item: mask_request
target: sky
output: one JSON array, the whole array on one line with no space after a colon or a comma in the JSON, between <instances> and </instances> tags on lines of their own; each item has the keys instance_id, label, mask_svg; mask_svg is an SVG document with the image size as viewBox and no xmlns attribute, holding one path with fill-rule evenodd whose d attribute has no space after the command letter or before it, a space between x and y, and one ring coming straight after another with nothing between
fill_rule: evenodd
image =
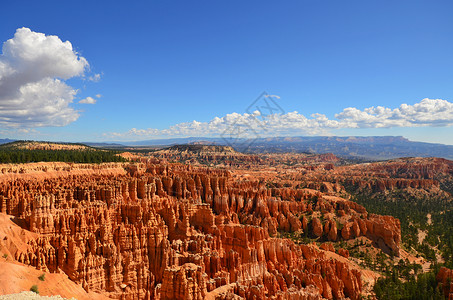
<instances>
[{"instance_id":1,"label":"sky","mask_svg":"<svg viewBox=\"0 0 453 300\"><path fill-rule=\"evenodd\" d=\"M3 1L0 6L0 138L77 142L130 141L193 136L221 136L240 127L244 135L277 136L333 135L350 136L396 135L419 141L453 144L453 1L196 1L45 1Z\"/></svg>"}]
</instances>

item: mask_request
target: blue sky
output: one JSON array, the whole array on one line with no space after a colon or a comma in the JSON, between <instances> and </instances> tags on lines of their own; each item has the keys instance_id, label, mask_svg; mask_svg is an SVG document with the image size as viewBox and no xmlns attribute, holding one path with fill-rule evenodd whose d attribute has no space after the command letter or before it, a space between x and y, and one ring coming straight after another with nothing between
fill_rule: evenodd
<instances>
[{"instance_id":1,"label":"blue sky","mask_svg":"<svg viewBox=\"0 0 453 300\"><path fill-rule=\"evenodd\" d=\"M453 1L280 1L116 1L9 1L0 5L0 44L13 39L7 46L14 50L0 56L0 137L63 141L77 141L140 140L165 137L218 135L232 122L249 122L257 116L245 113L247 108L264 90L283 108L281 115L263 120L267 135L402 135L414 140L453 144ZM55 96L48 87L53 81L62 91L66 85L71 90ZM50 36L57 36L61 41L34 44L39 33L44 41ZM32 47L39 47L44 56L27 57ZM72 44L72 53L59 52L65 40ZM54 69L50 71L43 61L50 61ZM9 95L2 96L1 89L11 91ZM26 85L32 92L22 95ZM16 29L29 28L17 34Z\"/></svg>"}]
</instances>

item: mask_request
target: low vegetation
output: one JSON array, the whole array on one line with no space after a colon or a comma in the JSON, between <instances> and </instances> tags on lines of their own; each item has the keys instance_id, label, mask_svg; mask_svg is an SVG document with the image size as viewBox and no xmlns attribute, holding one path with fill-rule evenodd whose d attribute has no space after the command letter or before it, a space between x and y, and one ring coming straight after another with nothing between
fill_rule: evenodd
<instances>
[{"instance_id":1,"label":"low vegetation","mask_svg":"<svg viewBox=\"0 0 453 300\"><path fill-rule=\"evenodd\" d=\"M437 300L437 299L441 300L445 298L435 277L436 272L438 269L434 271L422 274L416 277L412 276L407 280L401 280L400 278L401 274L398 273L398 269L394 269L391 275L378 279L374 287L374 291L376 295L377 299L387 299L398 300L409 299L420 300L424 299Z\"/></svg>"},{"instance_id":2,"label":"low vegetation","mask_svg":"<svg viewBox=\"0 0 453 300\"><path fill-rule=\"evenodd\" d=\"M37 285L33 285L30 289L30 291L35 292L33 293L39 294L38 287Z\"/></svg>"}]
</instances>

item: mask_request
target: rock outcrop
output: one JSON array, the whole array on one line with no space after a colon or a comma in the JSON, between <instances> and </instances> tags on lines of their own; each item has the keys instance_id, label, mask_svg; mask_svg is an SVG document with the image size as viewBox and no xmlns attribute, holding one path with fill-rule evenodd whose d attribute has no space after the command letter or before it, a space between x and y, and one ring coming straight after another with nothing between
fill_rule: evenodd
<instances>
[{"instance_id":1,"label":"rock outcrop","mask_svg":"<svg viewBox=\"0 0 453 300\"><path fill-rule=\"evenodd\" d=\"M441 284L443 292L447 299L452 300L453 300L453 270L443 267L442 266L436 277L437 281Z\"/></svg>"}]
</instances>

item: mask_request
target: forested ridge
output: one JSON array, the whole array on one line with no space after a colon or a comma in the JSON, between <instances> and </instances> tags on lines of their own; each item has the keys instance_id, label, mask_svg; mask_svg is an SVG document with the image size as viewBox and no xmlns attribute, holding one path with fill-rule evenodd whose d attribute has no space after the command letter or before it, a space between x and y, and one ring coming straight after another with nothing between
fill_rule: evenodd
<instances>
[{"instance_id":1,"label":"forested ridge","mask_svg":"<svg viewBox=\"0 0 453 300\"><path fill-rule=\"evenodd\" d=\"M429 272L422 274L413 269L413 265L404 261L383 273L384 276L377 281L374 287L377 299L445 299L435 278L441 265L453 269L453 206L451 190L446 188L452 185L448 182L441 184L441 188L448 194L444 195L414 195L402 189L398 189L385 193L376 192L358 189L354 186L344 186L352 196L352 200L364 206L368 212L384 215L390 215L399 219L401 223L402 246L406 251L419 254L432 264ZM426 232L426 236L420 244L418 235L421 231Z\"/></svg>"},{"instance_id":2,"label":"forested ridge","mask_svg":"<svg viewBox=\"0 0 453 300\"><path fill-rule=\"evenodd\" d=\"M62 162L89 163L118 162L127 161L123 157L119 156L121 152L117 151L98 149L86 146L82 144L69 144L47 143L51 145L66 146L72 147L75 149L60 149L56 150L50 149L28 149L22 146L29 142L23 141L5 144L0 146L0 163L19 163L42 162L51 162L55 161Z\"/></svg>"}]
</instances>

